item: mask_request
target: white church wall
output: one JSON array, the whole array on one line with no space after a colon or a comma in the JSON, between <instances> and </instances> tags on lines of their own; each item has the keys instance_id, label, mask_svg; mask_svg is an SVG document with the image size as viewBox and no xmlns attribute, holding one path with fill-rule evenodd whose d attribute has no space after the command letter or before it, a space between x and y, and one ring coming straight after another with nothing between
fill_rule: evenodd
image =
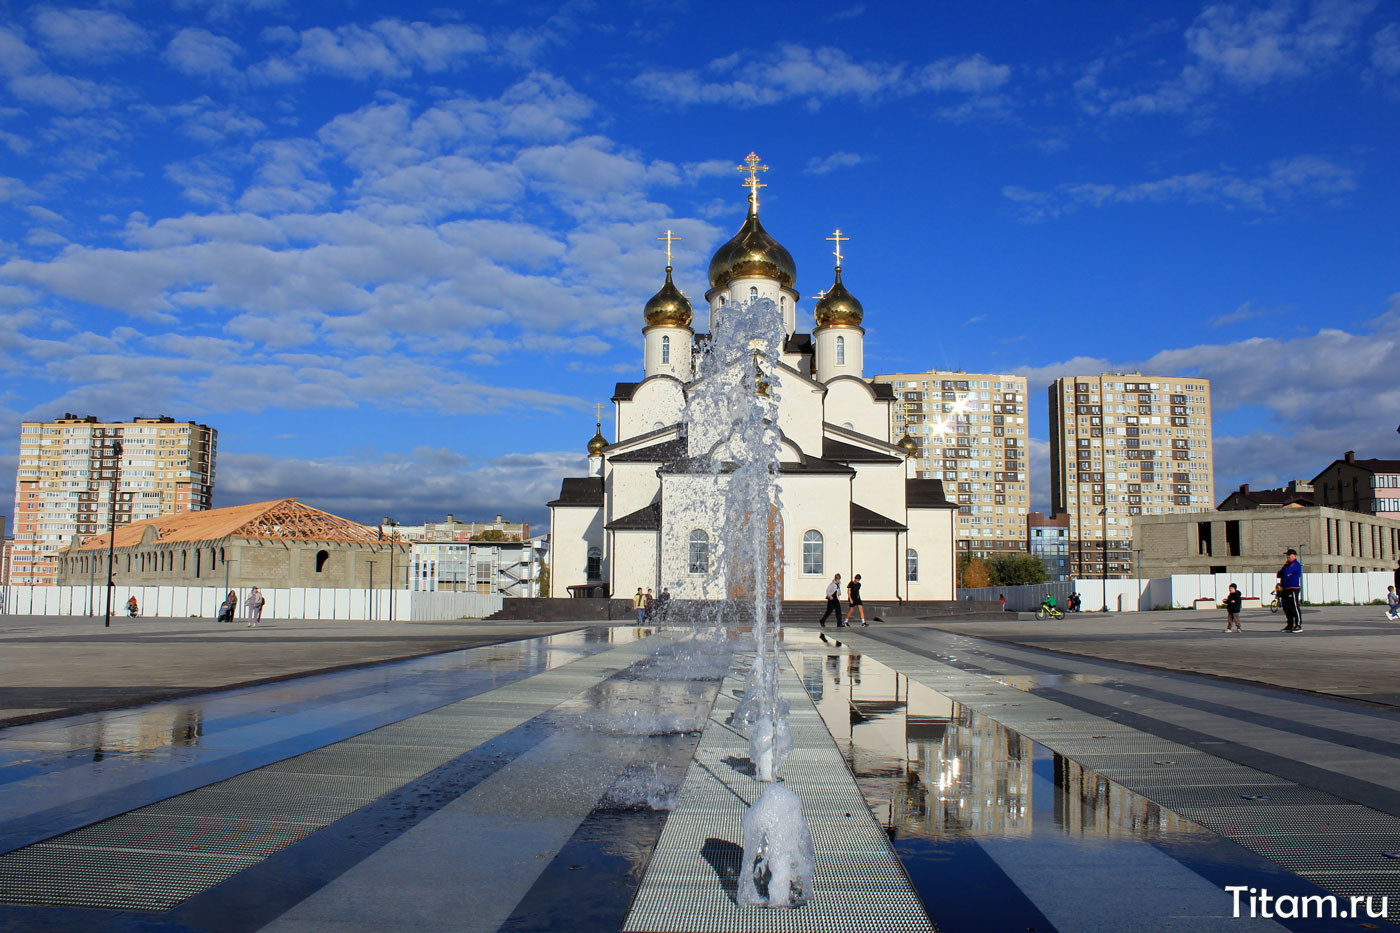
<instances>
[{"instance_id":1,"label":"white church wall","mask_svg":"<svg viewBox=\"0 0 1400 933\"><path fill-rule=\"evenodd\" d=\"M592 582L587 579L587 552L590 546L602 549L603 539L601 508L578 508L556 507L552 510L550 584L550 597L561 598L569 596L567 587Z\"/></svg>"},{"instance_id":2,"label":"white church wall","mask_svg":"<svg viewBox=\"0 0 1400 933\"><path fill-rule=\"evenodd\" d=\"M843 581L848 582L858 572L862 577L862 597L867 600L889 600L904 596L902 546L904 535L891 532L855 532L852 536L856 559L852 564L849 574L843 574Z\"/></svg>"},{"instance_id":3,"label":"white church wall","mask_svg":"<svg viewBox=\"0 0 1400 933\"><path fill-rule=\"evenodd\" d=\"M720 527L721 496L715 491L726 482L728 478L704 475L670 474L665 477L662 499L663 509L661 536L661 585L670 587L674 599L718 599L726 596L721 583L707 590L705 574L689 572L689 548L691 531L701 530L706 534L707 570L716 558L715 528Z\"/></svg>"},{"instance_id":4,"label":"white church wall","mask_svg":"<svg viewBox=\"0 0 1400 933\"><path fill-rule=\"evenodd\" d=\"M874 399L871 392L861 380L838 378L827 384L824 414L825 421L892 444L889 410L887 405Z\"/></svg>"},{"instance_id":5,"label":"white church wall","mask_svg":"<svg viewBox=\"0 0 1400 933\"><path fill-rule=\"evenodd\" d=\"M824 598L826 587L834 573L841 572L844 581L850 580L851 538L849 527L850 480L847 476L827 474L784 474L780 479L784 537L784 598L796 600L818 600ZM823 536L823 565L820 573L804 574L803 555L803 538L808 530L818 530Z\"/></svg>"},{"instance_id":6,"label":"white church wall","mask_svg":"<svg viewBox=\"0 0 1400 933\"><path fill-rule=\"evenodd\" d=\"M679 422L684 406L684 388L679 380L666 376L648 378L637 387L630 401L618 402L616 425L616 440L621 441Z\"/></svg>"},{"instance_id":7,"label":"white church wall","mask_svg":"<svg viewBox=\"0 0 1400 933\"><path fill-rule=\"evenodd\" d=\"M896 521L901 521L905 507L905 490L906 466L902 460L894 463L858 463L852 489L852 497L854 502Z\"/></svg>"},{"instance_id":8,"label":"white church wall","mask_svg":"<svg viewBox=\"0 0 1400 933\"><path fill-rule=\"evenodd\" d=\"M676 377L684 381L690 379L693 332L690 328L671 326L654 326L644 329L644 370L647 376L664 374Z\"/></svg>"},{"instance_id":9,"label":"white church wall","mask_svg":"<svg viewBox=\"0 0 1400 933\"><path fill-rule=\"evenodd\" d=\"M632 513L653 502L660 487L660 482L657 472L659 463L617 463L611 465L607 480L610 508L606 521L610 522Z\"/></svg>"},{"instance_id":10,"label":"white church wall","mask_svg":"<svg viewBox=\"0 0 1400 933\"><path fill-rule=\"evenodd\" d=\"M616 531L612 533L613 559L617 572L613 580L613 596L620 598L629 598L635 594L637 587L653 589L653 595L660 592L657 557L657 536L655 532L645 531Z\"/></svg>"},{"instance_id":11,"label":"white church wall","mask_svg":"<svg viewBox=\"0 0 1400 933\"><path fill-rule=\"evenodd\" d=\"M814 345L814 367L818 380L827 381L840 375L848 375L858 378L863 376L863 328L848 326L831 326L818 329L813 335Z\"/></svg>"},{"instance_id":12,"label":"white church wall","mask_svg":"<svg viewBox=\"0 0 1400 933\"><path fill-rule=\"evenodd\" d=\"M820 457L822 446L822 401L823 389L806 381L791 373L779 371L778 380L778 397L779 401L778 424L783 433L809 455Z\"/></svg>"},{"instance_id":13,"label":"white church wall","mask_svg":"<svg viewBox=\"0 0 1400 933\"><path fill-rule=\"evenodd\" d=\"M906 521L908 528L906 547L918 553L918 580L908 583L908 598L915 600L950 600L955 598L954 560L954 509L910 509Z\"/></svg>"}]
</instances>

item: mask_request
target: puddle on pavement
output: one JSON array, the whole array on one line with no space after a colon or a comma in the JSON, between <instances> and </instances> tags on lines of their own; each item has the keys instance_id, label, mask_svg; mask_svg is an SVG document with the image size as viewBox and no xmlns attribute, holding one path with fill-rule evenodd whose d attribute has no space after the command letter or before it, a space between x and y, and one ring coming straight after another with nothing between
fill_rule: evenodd
<instances>
[{"instance_id":1,"label":"puddle on pavement","mask_svg":"<svg viewBox=\"0 0 1400 933\"><path fill-rule=\"evenodd\" d=\"M1200 917L1219 914L1230 907L1221 884L1267 884L1271 890L1302 881L1217 835L979 713L832 639L824 644L808 632L788 632L787 653L854 774L875 818L883 827L941 933L988 930L1053 931L1070 888L1096 896L1098 916L1114 923L1157 908L1172 909L1171 897L1194 897ZM1154 903L1141 903L1143 885L1158 889ZM1190 928L1191 909L1176 917Z\"/></svg>"}]
</instances>

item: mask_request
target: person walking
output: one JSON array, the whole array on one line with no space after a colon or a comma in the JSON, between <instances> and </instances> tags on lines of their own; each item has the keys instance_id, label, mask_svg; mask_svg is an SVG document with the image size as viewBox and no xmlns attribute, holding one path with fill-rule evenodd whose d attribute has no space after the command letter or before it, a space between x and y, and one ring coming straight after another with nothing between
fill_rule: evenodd
<instances>
[{"instance_id":1,"label":"person walking","mask_svg":"<svg viewBox=\"0 0 1400 933\"><path fill-rule=\"evenodd\" d=\"M1004 593L999 595L1000 610L1004 612L1006 609L1007 600Z\"/></svg>"},{"instance_id":2,"label":"person walking","mask_svg":"<svg viewBox=\"0 0 1400 933\"><path fill-rule=\"evenodd\" d=\"M1280 603L1287 619L1283 632L1296 633L1302 631L1299 601L1301 593L1303 568L1295 549L1289 547L1286 551L1284 564L1276 574L1280 588Z\"/></svg>"},{"instance_id":3,"label":"person walking","mask_svg":"<svg viewBox=\"0 0 1400 933\"><path fill-rule=\"evenodd\" d=\"M235 621L238 598L236 594L233 590L229 590L225 599L221 605L217 617L218 623L232 623Z\"/></svg>"},{"instance_id":4,"label":"person walking","mask_svg":"<svg viewBox=\"0 0 1400 933\"><path fill-rule=\"evenodd\" d=\"M852 616L858 612L860 617L862 626L868 626L863 607L863 602L860 595L861 583L861 574L855 574L847 586L848 600L848 609L845 623L848 627Z\"/></svg>"},{"instance_id":5,"label":"person walking","mask_svg":"<svg viewBox=\"0 0 1400 933\"><path fill-rule=\"evenodd\" d=\"M645 592L644 605L644 617L649 620L654 616L655 600L652 591L649 587Z\"/></svg>"},{"instance_id":6,"label":"person walking","mask_svg":"<svg viewBox=\"0 0 1400 933\"><path fill-rule=\"evenodd\" d=\"M258 587L254 586L249 593L246 603L248 618L247 627L256 627L257 622L260 621L261 614L265 601Z\"/></svg>"},{"instance_id":7,"label":"person walking","mask_svg":"<svg viewBox=\"0 0 1400 933\"><path fill-rule=\"evenodd\" d=\"M836 573L826 589L826 606L825 611L818 623L825 629L827 617L834 615L837 627L843 627L839 597L841 586L841 575Z\"/></svg>"},{"instance_id":8,"label":"person walking","mask_svg":"<svg viewBox=\"0 0 1400 933\"><path fill-rule=\"evenodd\" d=\"M1239 617L1242 606L1242 596L1235 583L1230 583L1229 591L1224 601L1225 608L1227 612L1227 620L1226 633L1237 633L1241 631Z\"/></svg>"},{"instance_id":9,"label":"person walking","mask_svg":"<svg viewBox=\"0 0 1400 933\"><path fill-rule=\"evenodd\" d=\"M637 624L641 625L645 623L646 601L643 589L639 587L633 599L633 607L636 613Z\"/></svg>"},{"instance_id":10,"label":"person walking","mask_svg":"<svg viewBox=\"0 0 1400 933\"><path fill-rule=\"evenodd\" d=\"M668 623L669 608L671 600L671 595L668 588L663 587L662 591L657 598L656 607L659 623L664 626Z\"/></svg>"}]
</instances>

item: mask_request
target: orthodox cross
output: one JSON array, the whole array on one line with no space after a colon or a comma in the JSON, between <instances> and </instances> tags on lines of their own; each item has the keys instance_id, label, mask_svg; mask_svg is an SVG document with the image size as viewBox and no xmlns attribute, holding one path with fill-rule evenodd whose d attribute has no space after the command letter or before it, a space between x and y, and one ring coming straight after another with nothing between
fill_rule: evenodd
<instances>
[{"instance_id":1,"label":"orthodox cross","mask_svg":"<svg viewBox=\"0 0 1400 933\"><path fill-rule=\"evenodd\" d=\"M769 166L760 164L760 159L753 151L745 158L744 164L736 167L739 171L747 173L749 177L742 184L750 189L750 199L755 214L758 207L758 189L767 185L758 181L758 173L769 171Z\"/></svg>"},{"instance_id":2,"label":"orthodox cross","mask_svg":"<svg viewBox=\"0 0 1400 933\"><path fill-rule=\"evenodd\" d=\"M668 272L672 267L672 245L673 241L678 241L683 238L673 235L672 231L668 228L664 237L657 237L657 241L666 241L666 248L667 266Z\"/></svg>"},{"instance_id":3,"label":"orthodox cross","mask_svg":"<svg viewBox=\"0 0 1400 933\"><path fill-rule=\"evenodd\" d=\"M841 245L842 242L848 242L850 238L842 235L838 227L835 231L834 235L826 238L829 241L834 241L836 245L834 252L836 259L836 264L838 268L842 265L842 258Z\"/></svg>"},{"instance_id":4,"label":"orthodox cross","mask_svg":"<svg viewBox=\"0 0 1400 933\"><path fill-rule=\"evenodd\" d=\"M599 430L601 430L601 413L603 406L600 402L594 405L597 417L597 425Z\"/></svg>"}]
</instances>

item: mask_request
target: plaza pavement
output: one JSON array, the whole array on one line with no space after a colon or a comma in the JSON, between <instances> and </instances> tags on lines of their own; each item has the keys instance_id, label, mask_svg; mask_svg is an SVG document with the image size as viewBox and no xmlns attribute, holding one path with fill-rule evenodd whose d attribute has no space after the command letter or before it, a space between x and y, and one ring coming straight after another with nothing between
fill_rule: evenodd
<instances>
[{"instance_id":1,"label":"plaza pavement","mask_svg":"<svg viewBox=\"0 0 1400 933\"><path fill-rule=\"evenodd\" d=\"M1285 617L1261 609L1242 612L1242 634L1224 634L1224 612L1183 610L1107 614L1092 612L1070 614L1062 621L1025 619L985 622L890 620L893 625L936 628L950 633L1093 658L1204 674L1400 707L1400 622L1387 621L1382 606L1305 607L1302 634L1281 633Z\"/></svg>"},{"instance_id":2,"label":"plaza pavement","mask_svg":"<svg viewBox=\"0 0 1400 933\"><path fill-rule=\"evenodd\" d=\"M206 619L128 618L115 616L109 629L102 618L0 615L0 726L145 703L226 688L269 682L308 674L545 635L577 628L580 624L484 623L479 621L383 622L264 620L255 629Z\"/></svg>"}]
</instances>

